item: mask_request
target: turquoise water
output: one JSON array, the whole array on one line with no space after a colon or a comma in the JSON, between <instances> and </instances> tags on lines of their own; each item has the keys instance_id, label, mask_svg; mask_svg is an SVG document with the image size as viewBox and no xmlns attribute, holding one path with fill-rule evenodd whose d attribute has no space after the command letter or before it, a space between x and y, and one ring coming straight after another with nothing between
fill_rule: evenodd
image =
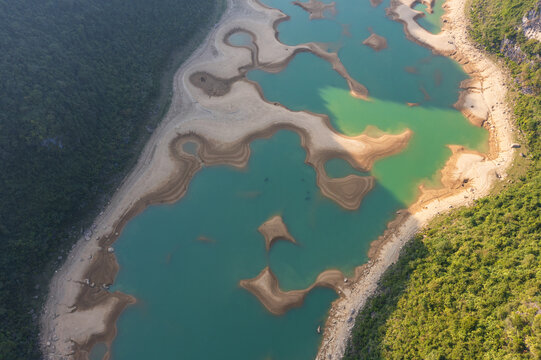
<instances>
[{"instance_id":1,"label":"turquoise water","mask_svg":"<svg viewBox=\"0 0 541 360\"><path fill-rule=\"evenodd\" d=\"M325 170L328 176L332 178L340 178L352 174L363 176L370 175L367 173L363 173L358 171L351 166L348 162L344 160L339 158L335 158L330 160L325 163Z\"/></svg>"},{"instance_id":2,"label":"turquoise water","mask_svg":"<svg viewBox=\"0 0 541 360\"><path fill-rule=\"evenodd\" d=\"M440 33L442 25L442 21L441 17L445 12L442 6L444 1L445 0L436 0L433 7L433 13L431 14L426 11L426 5L417 3L413 9L424 12L425 16L423 17L419 17L417 20L422 27L429 31L433 33Z\"/></svg>"},{"instance_id":3,"label":"turquoise water","mask_svg":"<svg viewBox=\"0 0 541 360\"><path fill-rule=\"evenodd\" d=\"M331 19L309 21L307 13L285 0L267 0L266 4L281 9L292 18L279 26L281 40L290 45L310 41L331 42L351 75L370 89L370 102L352 98L345 82L326 62L310 54L299 54L283 72L276 74L254 71L248 77L260 84L267 99L277 101L294 110L308 110L328 115L337 130L347 134L359 134L369 125L394 134L408 128L415 132L407 149L401 153L378 161L371 172L377 179L376 186L365 198L359 210L347 211L322 195L316 185L314 169L304 163L305 153L295 132L281 131L268 140L256 140L251 144L252 154L247 169L239 170L222 166L203 169L194 177L184 198L174 205L152 206L128 223L115 245L120 268L114 289L134 295L139 301L123 313L118 323L118 336L113 345L113 359L309 359L315 356L320 339L315 328L324 324L329 305L336 295L328 289L317 289L309 294L304 305L281 316L273 316L249 293L238 286L239 280L255 277L265 266L270 265L284 290L308 287L322 270L337 268L350 275L354 267L365 262L370 243L380 235L397 210L413 202L420 183L435 184L438 171L450 154L445 144L462 144L481 151L486 147L487 133L472 126L451 106L457 99L458 84L465 76L457 65L448 59L434 56L427 50L407 40L400 25L385 17L384 5L374 9L368 1L337 0L337 15ZM298 243L278 242L268 254L257 226L275 214L280 214ZM360 42L370 35L368 27L388 39L389 48L377 53ZM355 172L342 160L332 160L325 164L330 176L339 177ZM343 35L343 25L349 25L352 37ZM404 71L407 65L418 69L415 74ZM419 102L419 107L407 107L406 102ZM431 96L427 99L420 87Z\"/></svg>"},{"instance_id":4,"label":"turquoise water","mask_svg":"<svg viewBox=\"0 0 541 360\"><path fill-rule=\"evenodd\" d=\"M245 32L239 31L234 33L229 36L228 40L232 45L237 46L248 46L252 44L253 42L252 36L249 33Z\"/></svg>"}]
</instances>

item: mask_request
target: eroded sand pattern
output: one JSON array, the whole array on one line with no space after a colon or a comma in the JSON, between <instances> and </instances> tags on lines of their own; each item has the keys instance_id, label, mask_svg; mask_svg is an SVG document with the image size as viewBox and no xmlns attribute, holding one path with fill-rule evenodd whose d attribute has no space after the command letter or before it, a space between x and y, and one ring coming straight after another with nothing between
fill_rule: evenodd
<instances>
[{"instance_id":1,"label":"eroded sand pattern","mask_svg":"<svg viewBox=\"0 0 541 360\"><path fill-rule=\"evenodd\" d=\"M265 242L266 250L269 251L274 243L279 240L288 241L296 245L296 241L293 237L289 232L281 216L277 215L271 218L262 224L257 230L264 236Z\"/></svg>"},{"instance_id":2,"label":"eroded sand pattern","mask_svg":"<svg viewBox=\"0 0 541 360\"><path fill-rule=\"evenodd\" d=\"M376 51L380 51L386 48L387 48L387 41L385 37L378 35L375 33L370 29L371 35L361 43L365 45L370 47L374 50Z\"/></svg>"},{"instance_id":3,"label":"eroded sand pattern","mask_svg":"<svg viewBox=\"0 0 541 360\"><path fill-rule=\"evenodd\" d=\"M344 284L344 276L339 270L326 270L319 275L314 283L307 288L302 290L282 291L279 286L278 280L269 267L265 267L258 276L252 279L240 280L239 285L250 292L257 297L267 310L276 315L281 315L293 308L301 306L307 294L313 289L317 287L327 287L333 289L340 295L341 289L340 285Z\"/></svg>"},{"instance_id":4,"label":"eroded sand pattern","mask_svg":"<svg viewBox=\"0 0 541 360\"><path fill-rule=\"evenodd\" d=\"M324 18L325 11L329 11L332 14L336 14L335 2L327 4L321 1L317 0L310 0L307 2L293 1L293 4L299 6L310 14L310 19L320 19Z\"/></svg>"}]
</instances>

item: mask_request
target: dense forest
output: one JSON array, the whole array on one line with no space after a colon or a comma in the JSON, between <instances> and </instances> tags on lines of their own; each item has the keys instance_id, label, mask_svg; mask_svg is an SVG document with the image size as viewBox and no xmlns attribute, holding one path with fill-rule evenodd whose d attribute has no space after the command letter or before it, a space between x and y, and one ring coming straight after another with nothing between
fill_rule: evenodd
<instances>
[{"instance_id":1,"label":"dense forest","mask_svg":"<svg viewBox=\"0 0 541 360\"><path fill-rule=\"evenodd\" d=\"M501 60L509 70L514 81L509 100L513 104L515 119L529 151L523 150L528 160L519 158L510 173L510 179L500 185L493 195L479 201L472 208L463 208L435 220L402 250L399 261L388 270L381 280L377 291L358 315L344 359L541 359L541 146L540 142L541 98L540 42L525 38L521 26L523 16L540 4L537 0L470 0L471 36L480 46Z\"/></svg>"},{"instance_id":2,"label":"dense forest","mask_svg":"<svg viewBox=\"0 0 541 360\"><path fill-rule=\"evenodd\" d=\"M202 39L206 31L218 18L224 6L224 0L26 0L16 1L0 0L0 296L0 359L32 359L40 357L37 341L39 314L49 279L72 245L107 201L135 161L145 142L167 108L171 93L172 73Z\"/></svg>"}]
</instances>

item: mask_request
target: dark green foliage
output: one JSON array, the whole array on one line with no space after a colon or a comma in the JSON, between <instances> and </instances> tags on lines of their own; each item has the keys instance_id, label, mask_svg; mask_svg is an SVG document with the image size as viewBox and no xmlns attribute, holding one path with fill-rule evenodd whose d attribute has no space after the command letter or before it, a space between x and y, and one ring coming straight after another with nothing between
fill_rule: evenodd
<instances>
[{"instance_id":1,"label":"dark green foliage","mask_svg":"<svg viewBox=\"0 0 541 360\"><path fill-rule=\"evenodd\" d=\"M359 314L346 359L466 359L541 358L541 352L541 175L537 175L526 182L517 184L501 194L478 202L474 207L461 210L433 222L430 227L403 250L400 261L387 272L382 280L377 294Z\"/></svg>"},{"instance_id":2,"label":"dark green foliage","mask_svg":"<svg viewBox=\"0 0 541 360\"><path fill-rule=\"evenodd\" d=\"M537 0L470 0L470 12L471 28L470 33L473 38L491 52L496 53L500 50L501 42L506 38L518 39L522 42L526 42L525 37L520 35L518 28L525 13L532 8L537 2Z\"/></svg>"},{"instance_id":3,"label":"dark green foliage","mask_svg":"<svg viewBox=\"0 0 541 360\"><path fill-rule=\"evenodd\" d=\"M539 0L471 0L470 22L471 21L470 33L473 38L488 51L502 58L506 63L515 81L516 89L518 93L513 100L515 114L521 128L527 136L528 144L532 147L538 147L541 136L541 96L541 65L538 57L541 52L541 43L532 39L528 41L521 29L522 18ZM524 55L523 60L509 58L504 47L504 40L509 40L511 45L516 45L521 49L515 52Z\"/></svg>"},{"instance_id":4,"label":"dark green foliage","mask_svg":"<svg viewBox=\"0 0 541 360\"><path fill-rule=\"evenodd\" d=\"M516 86L510 99L513 103L517 124L530 148L528 156L532 159L528 174L499 193L479 201L471 208L462 209L433 221L427 229L404 248L397 264L390 268L382 278L377 292L359 314L344 359L541 359L541 145L539 141L541 117L541 72L538 61L533 60L541 47L539 43L526 39L517 28L522 17L538 0L471 0L472 37L489 51L503 58L510 70ZM522 61L512 61L501 47L503 39L511 39L526 56Z\"/></svg>"},{"instance_id":5,"label":"dark green foliage","mask_svg":"<svg viewBox=\"0 0 541 360\"><path fill-rule=\"evenodd\" d=\"M50 275L51 258L55 258L73 242L96 209L103 204L136 158L151 128L155 126L169 98L171 75L168 82L162 81L166 72L170 73L189 52L189 40L198 35L215 20L223 2L219 0L32 0L14 1L0 0L0 301L0 359L29 359L39 357L36 346L37 317L43 294L34 287L39 279L45 285Z\"/></svg>"}]
</instances>

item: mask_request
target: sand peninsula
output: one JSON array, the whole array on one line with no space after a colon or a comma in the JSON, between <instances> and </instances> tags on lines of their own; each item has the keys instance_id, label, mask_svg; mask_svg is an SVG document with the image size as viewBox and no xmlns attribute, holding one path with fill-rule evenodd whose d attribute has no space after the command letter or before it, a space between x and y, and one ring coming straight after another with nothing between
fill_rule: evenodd
<instances>
[{"instance_id":1,"label":"sand peninsula","mask_svg":"<svg viewBox=\"0 0 541 360\"><path fill-rule=\"evenodd\" d=\"M430 48L434 53L449 56L458 62L471 77L461 83L462 90L455 106L476 126L482 126L489 130L489 154L482 154L449 144L452 154L442 170L442 188L429 190L421 188L421 194L417 201L407 209L400 211L395 220L391 222L383 235L371 245L368 263L356 269L356 278L350 287L344 288L344 295L334 302L324 330L324 336L316 359L342 359L356 315L367 299L376 289L379 280L387 268L397 260L402 247L410 239L435 216L446 212L451 208L471 205L473 201L489 194L492 185L500 178L505 178L506 172L516 155L512 147L512 124L511 113L506 101L508 77L504 70L484 53L476 48L470 39L467 30L468 22L465 12L466 0L446 0L443 30L438 34L432 34L422 28L415 19L423 14L411 8L416 4L417 0L391 0L391 8L387 10L389 16L404 25L404 31L409 39L423 46ZM432 2L423 2L430 8ZM411 72L417 71L413 68L405 70Z\"/></svg>"},{"instance_id":2,"label":"sand peninsula","mask_svg":"<svg viewBox=\"0 0 541 360\"><path fill-rule=\"evenodd\" d=\"M102 342L109 348L116 334L115 323L122 309L137 300L126 294L108 291L118 271L113 245L127 222L150 205L178 201L185 193L193 175L204 166L226 164L235 167L245 167L250 155L250 143L255 139L268 137L280 130L295 131L300 137L302 146L306 151L306 163L314 167L322 193L347 209L357 208L374 181L373 177L352 175L342 179L330 179L325 172L325 161L335 158L343 159L362 172L369 171L377 159L399 152L406 146L412 134L409 130L396 134L345 136L333 130L327 117L307 112L293 112L278 104L265 101L257 84L246 80L245 73L251 69L261 69L271 72L281 71L297 53L309 52L329 62L335 71L345 79L353 96L368 99L368 89L350 77L336 53L327 52L315 43L287 46L277 41L276 26L289 18L281 12L264 6L255 0L229 0L227 10L219 24L214 27L205 41L175 74L173 99L168 113L147 144L136 166L92 226L75 246L51 282L49 295L42 314L41 344L46 359L86 359L95 343ZM249 32L253 40L251 46L232 46L227 37L237 31ZM321 274L319 285L331 283L326 280L331 271Z\"/></svg>"}]
</instances>

